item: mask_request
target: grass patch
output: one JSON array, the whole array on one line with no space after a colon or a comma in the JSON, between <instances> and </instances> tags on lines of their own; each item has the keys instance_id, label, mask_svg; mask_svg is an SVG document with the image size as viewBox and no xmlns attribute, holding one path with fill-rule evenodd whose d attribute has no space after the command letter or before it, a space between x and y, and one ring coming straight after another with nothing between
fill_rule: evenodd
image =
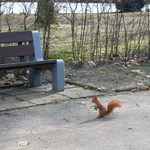
<instances>
[{"instance_id":1,"label":"grass patch","mask_svg":"<svg viewBox=\"0 0 150 150\"><path fill-rule=\"evenodd\" d=\"M72 54L69 55L68 53L68 55L64 54L51 54L49 58L54 59L62 59L66 62L73 61Z\"/></svg>"}]
</instances>

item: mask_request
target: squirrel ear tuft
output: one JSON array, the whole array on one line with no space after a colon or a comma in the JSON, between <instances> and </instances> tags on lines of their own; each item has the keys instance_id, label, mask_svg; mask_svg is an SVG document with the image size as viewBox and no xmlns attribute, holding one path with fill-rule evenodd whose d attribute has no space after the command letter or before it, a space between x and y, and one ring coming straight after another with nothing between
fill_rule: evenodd
<instances>
[{"instance_id":1,"label":"squirrel ear tuft","mask_svg":"<svg viewBox=\"0 0 150 150\"><path fill-rule=\"evenodd\" d=\"M96 94L95 96L94 94L92 97L92 100L96 100L97 98Z\"/></svg>"}]
</instances>

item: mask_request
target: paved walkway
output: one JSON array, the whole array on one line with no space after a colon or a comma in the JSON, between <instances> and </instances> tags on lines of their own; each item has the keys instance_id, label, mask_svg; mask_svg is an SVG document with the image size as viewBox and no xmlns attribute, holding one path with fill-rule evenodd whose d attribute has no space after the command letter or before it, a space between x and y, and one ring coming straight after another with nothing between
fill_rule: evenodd
<instances>
[{"instance_id":1,"label":"paved walkway","mask_svg":"<svg viewBox=\"0 0 150 150\"><path fill-rule=\"evenodd\" d=\"M31 88L19 87L0 90L0 111L11 110L20 108L31 107L37 105L42 105L52 103L59 103L59 102L68 100L73 99L77 99L91 96L94 94L98 94L98 93L92 90L86 90L80 87L75 86L71 85L66 85L65 90L66 91L60 92L54 92L51 90L51 86L50 84L48 85L35 88Z\"/></svg>"},{"instance_id":2,"label":"paved walkway","mask_svg":"<svg viewBox=\"0 0 150 150\"><path fill-rule=\"evenodd\" d=\"M113 98L120 99L123 103L123 107L120 109L116 109L113 113L106 117L101 119L97 118L98 112L93 110L90 96L94 94L102 94L91 90L87 90L76 86L66 86L65 92L53 93L51 90L51 86L50 85L37 88L13 88L0 90L0 134L1 132L0 141L0 150L101 150L150 150L150 124L150 91L130 93L119 93L114 95L100 96L101 99L104 104ZM18 109L20 108L26 108L24 109Z\"/></svg>"}]
</instances>

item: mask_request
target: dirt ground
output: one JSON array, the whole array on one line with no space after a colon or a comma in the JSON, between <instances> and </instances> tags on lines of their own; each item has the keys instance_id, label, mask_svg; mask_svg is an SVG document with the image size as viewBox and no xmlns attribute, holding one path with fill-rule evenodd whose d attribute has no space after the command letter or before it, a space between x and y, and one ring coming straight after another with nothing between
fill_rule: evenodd
<instances>
[{"instance_id":1,"label":"dirt ground","mask_svg":"<svg viewBox=\"0 0 150 150\"><path fill-rule=\"evenodd\" d=\"M142 86L150 87L150 62L143 63L139 64L129 64L126 68L123 64L119 63L112 63L100 65L98 64L94 66L87 62L81 63L77 63L71 62L65 64L65 80L67 84L71 84L80 86L86 88L92 89L100 91L111 92L118 91L122 92L123 91L134 91L138 89L138 88ZM8 74L2 77L0 83L0 87L8 87L21 85L26 86L30 86L30 85L26 76L21 75L17 76L12 73L8 73ZM51 76L49 71L47 71L43 73L44 83L46 84L50 82L51 78L50 79Z\"/></svg>"},{"instance_id":2,"label":"dirt ground","mask_svg":"<svg viewBox=\"0 0 150 150\"><path fill-rule=\"evenodd\" d=\"M109 64L92 66L87 63L81 64L79 63L75 64L77 63L66 64L66 80L70 83L80 85L86 87L98 89L98 90L103 91L103 90L108 92L115 91L126 91L135 90L141 86L150 86L150 63L146 62L148 63L136 64L131 64L126 67L124 65L117 63L113 63Z\"/></svg>"}]
</instances>

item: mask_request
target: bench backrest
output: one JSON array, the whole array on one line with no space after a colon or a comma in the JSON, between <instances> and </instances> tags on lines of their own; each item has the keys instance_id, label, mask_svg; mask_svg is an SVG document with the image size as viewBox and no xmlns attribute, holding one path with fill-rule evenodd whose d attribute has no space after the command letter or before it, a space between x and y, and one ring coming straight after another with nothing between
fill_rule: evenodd
<instances>
[{"instance_id":1,"label":"bench backrest","mask_svg":"<svg viewBox=\"0 0 150 150\"><path fill-rule=\"evenodd\" d=\"M38 31L26 31L22 32L1 32L0 35L0 57L13 57L17 56L21 57L26 56L30 56L30 60L43 60L43 58L41 48L40 39L40 35Z\"/></svg>"}]
</instances>

